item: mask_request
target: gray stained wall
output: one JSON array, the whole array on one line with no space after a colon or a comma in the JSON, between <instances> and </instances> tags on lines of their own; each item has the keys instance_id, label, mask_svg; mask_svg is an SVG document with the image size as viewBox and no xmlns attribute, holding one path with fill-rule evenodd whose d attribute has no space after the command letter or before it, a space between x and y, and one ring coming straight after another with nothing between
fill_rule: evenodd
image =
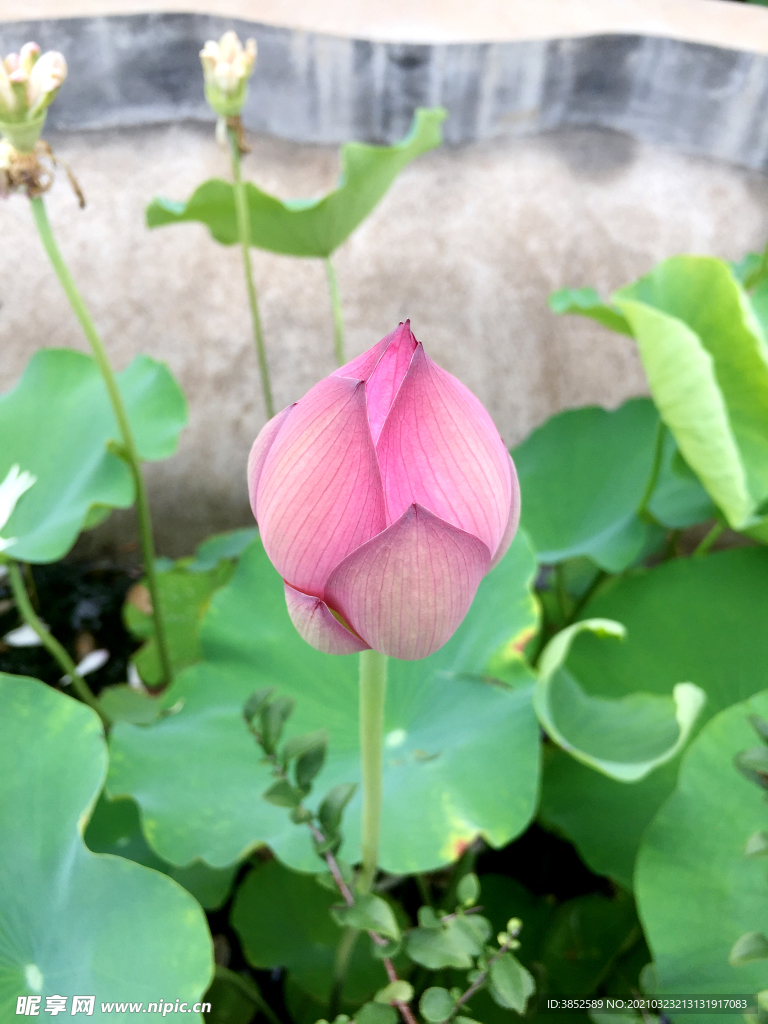
<instances>
[{"instance_id":1,"label":"gray stained wall","mask_svg":"<svg viewBox=\"0 0 768 1024\"><path fill-rule=\"evenodd\" d=\"M233 26L242 36L255 35L259 45L259 67L244 114L250 128L300 142L337 143L351 139L387 143L405 134L415 106L445 105L449 112L445 136L449 143L466 143L502 134L525 135L572 125L602 126L629 133L644 140L761 169L768 160L768 56L650 36L607 35L568 39L435 45L375 42L342 38L197 14L169 13L6 23L0 26L0 48L7 52L33 36L45 47L64 50L71 65L71 80L50 114L53 128L96 128L159 123L186 118L209 119L202 93L197 55L204 42Z\"/></svg>"},{"instance_id":2,"label":"gray stained wall","mask_svg":"<svg viewBox=\"0 0 768 1024\"><path fill-rule=\"evenodd\" d=\"M416 104L442 102L449 106L448 138L465 143L426 154L406 169L374 213L338 252L336 261L352 355L362 352L408 315L431 356L467 383L487 406L509 445L560 409L591 403L613 406L646 388L633 342L580 318L557 318L547 309L547 295L557 287L595 285L605 296L674 252L702 252L733 259L763 244L768 228L764 141L759 131L766 57L641 37L608 37L549 42L456 46L413 46L364 43L256 26L260 55L248 109L254 149L244 162L245 175L282 197L318 195L332 186L338 173L336 142L353 136L378 141L400 137ZM264 420L239 253L214 243L200 224L146 230L144 206L157 193L183 200L203 179L228 175L227 156L217 148L203 99L197 52L206 37L219 36L228 22L176 14L0 25L0 49L6 51L30 38L65 51L71 73L52 109L50 141L77 173L89 202L81 212L62 175L48 198L59 239L118 369L142 350L167 361L190 399L190 422L175 458L147 469L161 553L182 556L209 532L251 523L243 472L250 444ZM13 386L36 347L85 345L41 249L23 196L0 204L0 392ZM277 407L295 400L332 367L333 329L322 262L253 252ZM136 558L134 516L122 512L86 538L80 552L121 549Z\"/></svg>"}]
</instances>

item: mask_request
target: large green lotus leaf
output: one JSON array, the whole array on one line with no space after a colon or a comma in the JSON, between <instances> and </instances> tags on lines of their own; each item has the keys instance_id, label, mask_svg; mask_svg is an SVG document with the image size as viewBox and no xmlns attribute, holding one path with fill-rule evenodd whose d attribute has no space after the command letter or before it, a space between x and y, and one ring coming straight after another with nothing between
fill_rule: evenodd
<instances>
[{"instance_id":1,"label":"large green lotus leaf","mask_svg":"<svg viewBox=\"0 0 768 1024\"><path fill-rule=\"evenodd\" d=\"M121 459L107 451L107 443L120 437L102 379L93 358L71 350L43 349L33 355L16 387L0 397L0 483L14 464L36 476L36 483L21 497L2 534L17 541L6 552L14 558L35 563L56 561L68 552L81 530L99 520L101 512L131 506L135 496L130 470ZM162 459L172 454L187 416L184 397L165 365L140 355L118 378L142 460Z\"/></svg>"},{"instance_id":2,"label":"large green lotus leaf","mask_svg":"<svg viewBox=\"0 0 768 1024\"><path fill-rule=\"evenodd\" d=\"M539 427L513 453L523 496L521 522L533 544L540 562L550 564L585 555L609 572L620 572L637 559L662 536L659 529L636 515L652 476L659 425L658 413L650 399L632 399L611 413L598 407L587 407L558 414ZM662 525L678 528L706 520L715 512L702 487L680 459L673 439L667 432L663 438L662 463L648 510Z\"/></svg>"},{"instance_id":3,"label":"large green lotus leaf","mask_svg":"<svg viewBox=\"0 0 768 1024\"><path fill-rule=\"evenodd\" d=\"M745 702L736 704L712 718L683 756L676 788L649 826L638 855L636 877L638 906L655 963L659 993L754 993L765 988L768 975L765 959L733 968L728 961L731 946L746 932L765 932L768 920L768 891L764 858L745 858L745 843L752 834L768 825L768 813L762 788L741 775L734 766L735 754L756 744L756 736L747 719L750 714L768 717L768 692L764 692ZM685 1020L707 1022L708 1016L685 1016Z\"/></svg>"},{"instance_id":4,"label":"large green lotus leaf","mask_svg":"<svg viewBox=\"0 0 768 1024\"><path fill-rule=\"evenodd\" d=\"M615 645L584 633L574 644L566 665L589 693L617 700L638 690L667 695L678 681L690 681L705 691L708 699L701 713L700 724L719 711L768 686L768 631L765 627L765 610L768 606L768 552L761 548L740 548L716 553L703 558L678 559L622 579L588 603L583 616L612 619L627 627L626 641ZM563 831L577 846L583 858L595 872L610 875L626 887L631 887L634 863L642 833L673 788L679 759L659 768L643 780L628 787L577 763L565 753L549 748L544 763L541 811L543 821Z\"/></svg>"},{"instance_id":5,"label":"large green lotus leaf","mask_svg":"<svg viewBox=\"0 0 768 1024\"><path fill-rule=\"evenodd\" d=\"M637 917L632 899L621 890L612 898L594 893L583 895L567 901L558 907L544 937L538 959L544 968L544 987L548 993L564 995L587 995L594 992L599 983L604 980L614 961L638 936L639 930Z\"/></svg>"},{"instance_id":6,"label":"large green lotus leaf","mask_svg":"<svg viewBox=\"0 0 768 1024\"><path fill-rule=\"evenodd\" d=\"M539 674L534 693L534 706L541 724L551 738L578 761L620 782L636 782L675 757L685 744L706 699L702 690L688 682L676 683L670 697L638 692L616 699L593 696L585 691L565 663L573 641L581 633L588 630L595 635L624 639L625 631L619 623L603 619L588 619L573 624L555 635L544 650L539 663Z\"/></svg>"},{"instance_id":7,"label":"large green lotus leaf","mask_svg":"<svg viewBox=\"0 0 768 1024\"><path fill-rule=\"evenodd\" d=\"M273 859L251 871L238 889L230 917L249 963L259 969L286 967L293 982L320 1002L327 1003L332 988L334 960L343 931L330 915L331 907L340 903L340 894L320 886L314 876L292 872ZM364 934L360 934L353 950L343 993L343 1001L359 1006L387 984L387 976L382 961L372 956L370 939Z\"/></svg>"},{"instance_id":8,"label":"large green lotus leaf","mask_svg":"<svg viewBox=\"0 0 768 1024\"><path fill-rule=\"evenodd\" d=\"M274 686L297 701L287 735L326 728L330 735L329 758L317 781L313 802L334 784L359 781L357 658L322 655L299 639L287 616L282 584L258 541L243 554L231 583L215 595L201 632L205 660L182 673L161 700L175 711L148 729L118 722L111 736L110 795L132 795L141 806L143 827L151 845L165 860L182 866L197 857L216 867L232 864L258 843L268 843L286 864L306 871L317 867L306 829L290 823L287 812L258 798L271 781L242 719L243 703L257 687ZM538 730L531 703L532 677L520 663L517 688L497 684L481 675L492 654L515 637L529 636L537 621L530 586L536 563L521 532L503 560L482 583L468 616L448 644L430 658L417 662L390 661L385 730L382 866L395 873L428 870L455 859L475 835L482 834L494 846L503 845L526 827L535 806L538 776ZM359 857L360 797L357 793L345 813L343 856L352 862Z\"/></svg>"},{"instance_id":9,"label":"large green lotus leaf","mask_svg":"<svg viewBox=\"0 0 768 1024\"><path fill-rule=\"evenodd\" d=\"M441 108L418 108L408 136L392 146L375 146L354 142L345 144L341 150L341 174L336 188L325 196L315 199L280 200L248 182L245 187L250 214L250 237L252 245L277 253L302 257L328 257L368 215L382 198L400 171L417 156L440 145L442 141L441 125L447 113ZM150 228L186 221L197 221L207 225L214 239L223 244L234 244L239 240L232 184L220 179L212 179L198 187L185 204L161 198L154 199L146 210L146 222Z\"/></svg>"},{"instance_id":10,"label":"large green lotus leaf","mask_svg":"<svg viewBox=\"0 0 768 1024\"><path fill-rule=\"evenodd\" d=\"M761 518L760 508L768 499L768 348L747 295L726 263L711 257L676 256L661 263L648 276L614 294L614 301L631 325L653 395L663 420L672 432L683 455L734 528L745 529Z\"/></svg>"},{"instance_id":11,"label":"large green lotus leaf","mask_svg":"<svg viewBox=\"0 0 768 1024\"><path fill-rule=\"evenodd\" d=\"M1 741L0 746L0 804L3 820L0 847L0 1019L15 1020L17 996L40 995L42 1019L47 995L67 996L82 995L95 995L94 1020L129 1021L133 1014L101 1012L101 1002L180 1000L192 1006L205 992L212 976L212 946L203 911L191 895L167 877L131 861L89 852L82 840L83 823L101 788L106 770L107 754L99 719L90 708L30 678L0 674ZM201 1014L189 1015L184 1019L202 1021Z\"/></svg>"},{"instance_id":12,"label":"large green lotus leaf","mask_svg":"<svg viewBox=\"0 0 768 1024\"><path fill-rule=\"evenodd\" d=\"M648 511L660 524L671 529L682 529L711 520L717 516L717 509L698 479L683 458L670 431L664 427L659 475L648 505Z\"/></svg>"},{"instance_id":13,"label":"large green lotus leaf","mask_svg":"<svg viewBox=\"0 0 768 1024\"><path fill-rule=\"evenodd\" d=\"M563 288L549 295L548 303L551 310L558 315L569 314L580 315L593 320L618 333L633 336L632 328L618 308L609 304L602 302L597 292L591 288L574 289L570 288Z\"/></svg>"},{"instance_id":14,"label":"large green lotus leaf","mask_svg":"<svg viewBox=\"0 0 768 1024\"><path fill-rule=\"evenodd\" d=\"M166 863L154 853L148 845L141 830L137 805L131 800L108 801L102 793L97 802L89 820L84 836L85 842L89 849L95 853L107 853L119 856L162 872L173 878L193 895L205 909L212 910L220 908L227 899L238 865L223 869L214 869L198 861L187 867L175 867Z\"/></svg>"}]
</instances>

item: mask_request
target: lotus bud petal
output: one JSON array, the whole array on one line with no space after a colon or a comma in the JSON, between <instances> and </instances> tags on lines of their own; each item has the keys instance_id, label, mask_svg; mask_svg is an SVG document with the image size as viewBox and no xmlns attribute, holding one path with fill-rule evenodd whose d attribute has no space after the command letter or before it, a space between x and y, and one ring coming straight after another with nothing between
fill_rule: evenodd
<instances>
[{"instance_id":1,"label":"lotus bud petal","mask_svg":"<svg viewBox=\"0 0 768 1024\"><path fill-rule=\"evenodd\" d=\"M28 42L22 46L19 55L19 60L21 67L29 73L37 60L41 51L39 45L33 42Z\"/></svg>"},{"instance_id":2,"label":"lotus bud petal","mask_svg":"<svg viewBox=\"0 0 768 1024\"><path fill-rule=\"evenodd\" d=\"M6 69L3 61L0 61L0 121L12 115L16 108L16 102L13 89L11 85L9 75Z\"/></svg>"},{"instance_id":3,"label":"lotus bud petal","mask_svg":"<svg viewBox=\"0 0 768 1024\"><path fill-rule=\"evenodd\" d=\"M33 150L43 128L47 109L67 75L67 67L65 59L61 53L50 51L40 55L40 47L33 41L22 46L20 53L12 53L0 62L0 132L13 147L22 152L29 152Z\"/></svg>"},{"instance_id":4,"label":"lotus bud petal","mask_svg":"<svg viewBox=\"0 0 768 1024\"><path fill-rule=\"evenodd\" d=\"M289 615L303 638L325 653L350 653L367 647L402 659L422 659L446 643L466 615L481 579L509 548L519 520L519 490L514 465L487 411L467 388L428 358L406 322L376 345L314 386L299 402L272 418L255 440L248 466L249 495L267 555L284 578Z\"/></svg>"},{"instance_id":5,"label":"lotus bud petal","mask_svg":"<svg viewBox=\"0 0 768 1024\"><path fill-rule=\"evenodd\" d=\"M200 54L204 77L206 99L211 107L219 116L224 118L239 116L246 97L248 80L253 72L256 56L256 42L249 38L244 49L235 32L227 31L218 42L207 40Z\"/></svg>"}]
</instances>

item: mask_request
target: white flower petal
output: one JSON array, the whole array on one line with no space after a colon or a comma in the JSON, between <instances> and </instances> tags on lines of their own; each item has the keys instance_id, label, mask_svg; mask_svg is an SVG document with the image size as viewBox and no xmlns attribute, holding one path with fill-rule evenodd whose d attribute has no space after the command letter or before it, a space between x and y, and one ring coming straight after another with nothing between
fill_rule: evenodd
<instances>
[{"instance_id":1,"label":"white flower petal","mask_svg":"<svg viewBox=\"0 0 768 1024\"><path fill-rule=\"evenodd\" d=\"M33 647L42 645L42 641L30 625L25 624L7 633L3 638L4 642L13 647Z\"/></svg>"},{"instance_id":2,"label":"white flower petal","mask_svg":"<svg viewBox=\"0 0 768 1024\"><path fill-rule=\"evenodd\" d=\"M76 667L78 674L82 676L92 673L98 670L109 660L110 652L105 649L97 649L87 654L79 663Z\"/></svg>"}]
</instances>

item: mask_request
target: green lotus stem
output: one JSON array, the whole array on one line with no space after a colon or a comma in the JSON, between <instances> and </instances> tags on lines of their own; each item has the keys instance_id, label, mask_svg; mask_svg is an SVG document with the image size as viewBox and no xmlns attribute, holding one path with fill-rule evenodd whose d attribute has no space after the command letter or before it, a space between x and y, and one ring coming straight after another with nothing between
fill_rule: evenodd
<instances>
[{"instance_id":1,"label":"green lotus stem","mask_svg":"<svg viewBox=\"0 0 768 1024\"><path fill-rule=\"evenodd\" d=\"M266 351L258 305L258 298L253 276L250 251L250 218L244 184L241 177L240 150L237 134L232 128L228 126L227 133L229 139L234 186L234 193L239 240L241 248L244 273L251 315L254 338L257 352L263 395L267 418L271 419L275 414Z\"/></svg>"},{"instance_id":2,"label":"green lotus stem","mask_svg":"<svg viewBox=\"0 0 768 1024\"><path fill-rule=\"evenodd\" d=\"M665 425L660 419L657 427L654 450L654 454L651 472L637 511L638 517L646 522L657 523L656 519L648 509L648 505L658 482L662 464L665 433Z\"/></svg>"},{"instance_id":3,"label":"green lotus stem","mask_svg":"<svg viewBox=\"0 0 768 1024\"><path fill-rule=\"evenodd\" d=\"M97 330L58 247L50 225L42 196L30 199L34 219L45 249L73 310L91 347L96 362L104 381L119 430L122 443L120 453L128 465L133 477L136 493L137 511L145 573L152 604L155 633L164 684L170 683L172 675L165 625L162 613L155 564L155 548L150 511L139 456L129 418L116 378Z\"/></svg>"},{"instance_id":4,"label":"green lotus stem","mask_svg":"<svg viewBox=\"0 0 768 1024\"><path fill-rule=\"evenodd\" d=\"M343 365L345 361L344 326L342 306L335 269L330 255L325 258L325 264L332 310L334 323L334 351L336 360L339 366Z\"/></svg>"},{"instance_id":5,"label":"green lotus stem","mask_svg":"<svg viewBox=\"0 0 768 1024\"><path fill-rule=\"evenodd\" d=\"M365 893L370 891L377 870L379 847L382 803L383 739L384 711L387 677L387 656L373 650L360 652L359 698L360 704L360 735L363 803L362 814L362 865L358 885L360 892Z\"/></svg>"},{"instance_id":6,"label":"green lotus stem","mask_svg":"<svg viewBox=\"0 0 768 1024\"><path fill-rule=\"evenodd\" d=\"M7 558L8 574L15 603L24 621L32 628L48 651L58 663L66 675L70 677L73 688L82 701L90 706L99 716L106 728L110 724L110 720L103 711L97 699L84 679L77 671L76 665L64 647L49 631L35 612L26 589L19 563Z\"/></svg>"},{"instance_id":7,"label":"green lotus stem","mask_svg":"<svg viewBox=\"0 0 768 1024\"><path fill-rule=\"evenodd\" d=\"M706 554L715 542L724 531L726 527L725 523L721 522L717 522L708 532L693 552L693 557L700 557Z\"/></svg>"}]
</instances>

